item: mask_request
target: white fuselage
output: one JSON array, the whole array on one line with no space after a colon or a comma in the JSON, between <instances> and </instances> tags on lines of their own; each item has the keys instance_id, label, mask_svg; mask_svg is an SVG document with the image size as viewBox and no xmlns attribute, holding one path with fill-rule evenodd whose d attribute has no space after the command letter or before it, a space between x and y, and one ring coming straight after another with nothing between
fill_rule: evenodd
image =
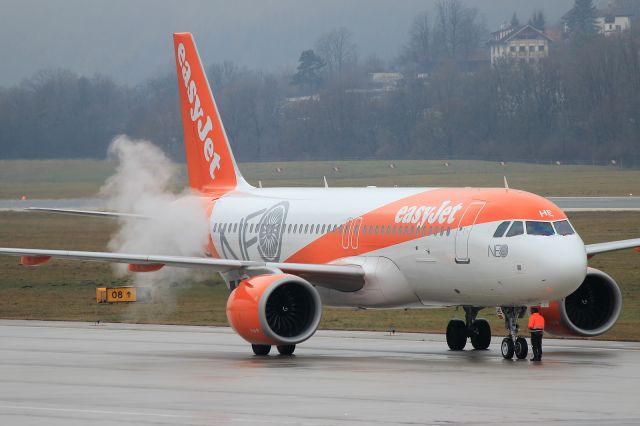
<instances>
[{"instance_id":1,"label":"white fuselage","mask_svg":"<svg viewBox=\"0 0 640 426\"><path fill-rule=\"evenodd\" d=\"M215 201L210 220L213 255L222 258L276 262L360 264L366 272L366 283L361 290L350 292L318 288L325 304L332 306L382 307L469 305L476 306L525 305L561 298L573 292L583 281L587 268L584 244L578 235L530 235L526 233L509 237L493 237L498 225L504 221L531 220L550 222L566 219L563 213L548 200L522 191L500 189L394 188L294 188L251 189L227 193Z\"/></svg>"}]
</instances>

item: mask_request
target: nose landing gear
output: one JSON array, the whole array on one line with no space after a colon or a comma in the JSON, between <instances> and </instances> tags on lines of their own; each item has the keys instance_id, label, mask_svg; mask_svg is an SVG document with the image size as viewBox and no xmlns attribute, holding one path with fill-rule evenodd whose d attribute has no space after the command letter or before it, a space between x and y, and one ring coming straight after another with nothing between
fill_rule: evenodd
<instances>
[{"instance_id":1,"label":"nose landing gear","mask_svg":"<svg viewBox=\"0 0 640 426\"><path fill-rule=\"evenodd\" d=\"M528 353L528 345L526 339L523 337L518 337L519 327L517 321L518 319L523 317L528 307L501 307L499 311L499 315L502 314L504 316L505 324L508 334L509 335L502 340L501 349L502 356L506 359L512 359L514 355L519 359L525 359Z\"/></svg>"},{"instance_id":2,"label":"nose landing gear","mask_svg":"<svg viewBox=\"0 0 640 426\"><path fill-rule=\"evenodd\" d=\"M447 343L451 351L458 351L463 350L466 345L467 338L470 338L473 347L477 350L485 350L489 347L491 340L491 331L489 323L483 319L477 319L477 314L483 308L468 306L464 306L465 316L465 321L458 319L449 320L446 333Z\"/></svg>"}]
</instances>

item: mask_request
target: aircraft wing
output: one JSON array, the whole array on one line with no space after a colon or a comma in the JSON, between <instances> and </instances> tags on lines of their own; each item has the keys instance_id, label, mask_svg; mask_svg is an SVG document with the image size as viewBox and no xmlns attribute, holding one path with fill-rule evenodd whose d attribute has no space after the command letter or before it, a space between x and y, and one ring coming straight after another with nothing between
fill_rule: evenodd
<instances>
[{"instance_id":1,"label":"aircraft wing","mask_svg":"<svg viewBox=\"0 0 640 426\"><path fill-rule=\"evenodd\" d=\"M121 217L132 218L145 218L145 216L137 214L129 213L123 213L102 211L70 209L52 208L31 207L24 210L30 211L45 212L66 214L75 215L85 216L102 217L117 218Z\"/></svg>"},{"instance_id":2,"label":"aircraft wing","mask_svg":"<svg viewBox=\"0 0 640 426\"><path fill-rule=\"evenodd\" d=\"M635 239L622 240L616 241L608 242L586 245L586 255L591 256L601 253L626 249L635 248L640 248L640 237Z\"/></svg>"},{"instance_id":3,"label":"aircraft wing","mask_svg":"<svg viewBox=\"0 0 640 426\"><path fill-rule=\"evenodd\" d=\"M250 261L227 259L217 259L202 257L172 256L101 252L33 249L21 248L0 248L0 254L16 256L22 256L21 263L27 266L33 266L45 263L52 258L73 260L106 262L115 263L125 263L135 266L133 270L144 271L144 265L151 267L147 271L157 270L164 266L187 268L207 268L214 272L228 272L236 270L246 270L247 272L272 273L284 272L293 274L309 280L312 284L341 291L356 291L364 286L364 271L359 265L343 264L312 264Z\"/></svg>"}]
</instances>

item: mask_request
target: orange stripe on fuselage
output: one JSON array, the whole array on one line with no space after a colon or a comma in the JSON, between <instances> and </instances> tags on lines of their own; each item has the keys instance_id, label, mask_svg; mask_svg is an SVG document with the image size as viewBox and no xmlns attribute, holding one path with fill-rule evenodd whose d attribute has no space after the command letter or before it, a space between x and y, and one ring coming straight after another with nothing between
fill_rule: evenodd
<instances>
[{"instance_id":1,"label":"orange stripe on fuselage","mask_svg":"<svg viewBox=\"0 0 640 426\"><path fill-rule=\"evenodd\" d=\"M289 257L285 262L300 263L327 263L343 257L359 255L423 237L422 233L416 232L415 228L425 226L435 234L436 228L439 235L442 231L442 227L451 229L452 234L459 227L470 226L476 215L463 215L472 202L483 201L487 203L477 217L476 224L518 219L527 220L559 220L566 219L566 215L554 204L548 200L537 195L518 190L459 188L454 189L442 188L423 192L388 204L363 215L357 238L357 248L343 248L343 234L337 231L325 234ZM380 233L380 227L396 226L396 234ZM363 226L369 229L370 224L379 229L378 233L362 233ZM405 225L409 227L410 233L404 233ZM398 234L398 226L402 226L402 232Z\"/></svg>"}]
</instances>

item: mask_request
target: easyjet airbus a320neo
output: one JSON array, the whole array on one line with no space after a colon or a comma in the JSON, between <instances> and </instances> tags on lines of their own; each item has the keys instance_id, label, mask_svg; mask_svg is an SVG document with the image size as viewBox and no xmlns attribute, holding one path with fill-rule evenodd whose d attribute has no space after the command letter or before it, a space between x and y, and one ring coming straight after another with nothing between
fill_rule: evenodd
<instances>
[{"instance_id":1,"label":"easyjet airbus a320neo","mask_svg":"<svg viewBox=\"0 0 640 426\"><path fill-rule=\"evenodd\" d=\"M588 267L587 258L595 254L640 246L640 239L585 245L563 212L549 200L524 191L502 188L254 188L244 180L236 164L192 37L190 33L175 33L174 43L190 189L201 195L209 217L209 242L201 257L164 256L141 253L118 253L2 248L0 253L21 256L22 265L35 266L55 258L128 263L131 271L153 271L165 266L185 268L202 267L221 273L231 292L227 305L227 316L232 328L250 344L256 355L266 355L274 345L281 354L292 354L296 346L312 336L319 325L323 305L368 308L420 308L462 306L467 320L450 320L445 333L450 350L462 350L469 339L475 349L488 349L492 334L487 321L476 317L483 307L499 307L505 318L506 334L501 346L504 358L527 356L527 341L518 335L518 321L531 305L541 306L547 321L547 331L562 336L597 336L612 328L621 311L621 293L615 281L607 273Z\"/></svg>"}]
</instances>

